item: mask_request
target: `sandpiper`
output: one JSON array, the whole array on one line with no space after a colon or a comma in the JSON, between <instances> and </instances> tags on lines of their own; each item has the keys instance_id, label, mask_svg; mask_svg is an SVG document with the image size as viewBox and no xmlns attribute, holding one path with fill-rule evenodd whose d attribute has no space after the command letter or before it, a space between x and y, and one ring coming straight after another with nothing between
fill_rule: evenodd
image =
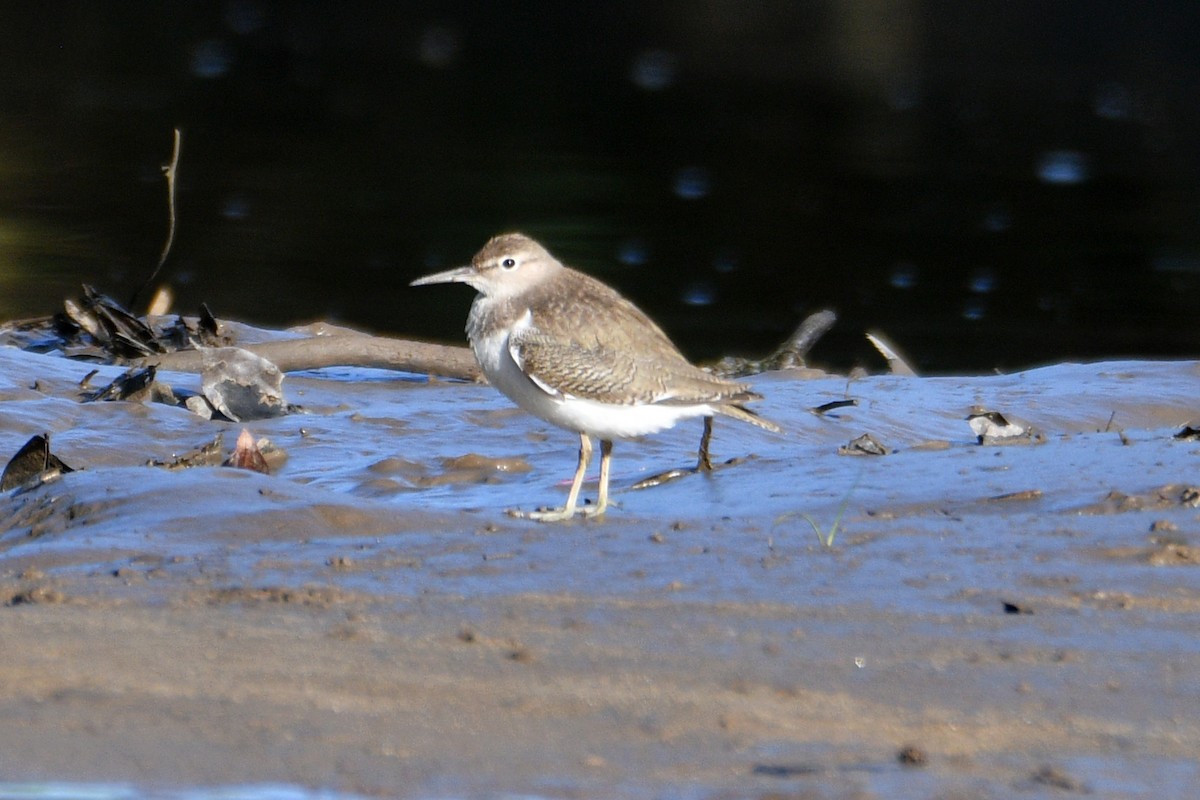
<instances>
[{"instance_id":1,"label":"sandpiper","mask_svg":"<svg viewBox=\"0 0 1200 800\"><path fill-rule=\"evenodd\" d=\"M746 384L727 381L692 365L654 322L618 292L594 278L563 265L536 241L517 232L493 237L467 265L416 279L411 286L457 282L469 284L479 292L470 310L466 330L473 352L490 383L527 412L580 436L579 460L566 504L561 508L526 512L510 511L512 515L542 521L566 520L577 514L596 518L606 512L613 441L658 432L688 418L705 417L705 433L701 450L701 467L707 460L707 440L712 416L719 413L777 433L781 428L744 407L745 403L762 398ZM592 450L592 436L600 441L601 463L597 503L576 508Z\"/></svg>"}]
</instances>

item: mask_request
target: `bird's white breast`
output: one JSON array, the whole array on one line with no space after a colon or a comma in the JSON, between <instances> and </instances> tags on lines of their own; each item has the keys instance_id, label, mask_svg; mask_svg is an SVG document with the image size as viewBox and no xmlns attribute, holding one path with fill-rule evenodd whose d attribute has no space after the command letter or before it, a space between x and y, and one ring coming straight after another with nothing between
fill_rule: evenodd
<instances>
[{"instance_id":1,"label":"bird's white breast","mask_svg":"<svg viewBox=\"0 0 1200 800\"><path fill-rule=\"evenodd\" d=\"M532 323L531 312L525 311L511 328L488 331L477 330L471 341L473 350L481 368L491 384L526 411L548 422L571 431L582 432L606 440L630 438L657 432L671 427L683 419L714 415L708 404L686 406L645 403L611 404L549 391L536 383L524 372L511 353L509 343L511 332L528 328Z\"/></svg>"}]
</instances>

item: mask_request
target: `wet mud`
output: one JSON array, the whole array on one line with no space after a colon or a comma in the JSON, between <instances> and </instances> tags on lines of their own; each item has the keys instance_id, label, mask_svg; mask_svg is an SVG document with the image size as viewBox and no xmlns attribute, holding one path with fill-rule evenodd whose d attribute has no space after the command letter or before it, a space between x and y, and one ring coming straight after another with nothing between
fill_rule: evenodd
<instances>
[{"instance_id":1,"label":"wet mud","mask_svg":"<svg viewBox=\"0 0 1200 800\"><path fill-rule=\"evenodd\" d=\"M604 520L548 525L509 518L503 510L561 503L575 465L576 438L514 410L491 388L370 370L332 369L287 376L282 391L302 412L246 424L215 422L160 403L79 402L77 385L93 366L0 348L0 454L13 455L33 436L49 431L53 453L76 471L0 495L0 784L127 786L147 797L191 787L283 785L340 796L479 797L508 794L538 797L1183 797L1200 782L1200 443L1175 434L1200 422L1200 365L1194 362L1068 363L1001 377L799 377L785 370L755 377L761 412L787 429L779 436L717 420L712 455L732 465L633 491L639 479L694 462L700 424L614 448L614 506ZM228 452L244 426L286 455L270 475L218 466L162 468L222 435ZM1017 444L981 445L966 418L982 406L1035 431ZM866 433L886 455L838 455ZM199 376L161 373L175 387L197 389ZM859 401L818 414L809 409L845 398ZM123 370L103 367L92 383L114 380Z\"/></svg>"}]
</instances>

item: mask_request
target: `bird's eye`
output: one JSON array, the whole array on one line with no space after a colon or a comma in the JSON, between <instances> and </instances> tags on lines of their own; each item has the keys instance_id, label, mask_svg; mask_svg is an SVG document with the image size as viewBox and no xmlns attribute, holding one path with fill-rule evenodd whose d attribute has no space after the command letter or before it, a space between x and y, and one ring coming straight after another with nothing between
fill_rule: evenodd
<instances>
[{"instance_id":1,"label":"bird's eye","mask_svg":"<svg viewBox=\"0 0 1200 800\"><path fill-rule=\"evenodd\" d=\"M516 259L511 258L505 258L501 263L502 268L509 270L514 269L517 265Z\"/></svg>"}]
</instances>

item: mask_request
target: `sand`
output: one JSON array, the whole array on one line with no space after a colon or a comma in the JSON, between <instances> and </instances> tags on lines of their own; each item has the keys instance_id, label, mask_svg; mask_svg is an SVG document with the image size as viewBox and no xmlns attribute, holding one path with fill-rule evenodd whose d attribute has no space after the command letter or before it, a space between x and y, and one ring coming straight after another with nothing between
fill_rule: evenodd
<instances>
[{"instance_id":1,"label":"sand","mask_svg":"<svg viewBox=\"0 0 1200 800\"><path fill-rule=\"evenodd\" d=\"M523 415L488 387L348 368L288 376L283 389L306 412L244 425L208 421L164 404L79 403L76 385L91 366L0 347L0 454L12 454L33 434L50 431L53 452L78 471L0 498L0 797L33 790L127 797L193 796L642 798L1185 797L1200 781L1200 442L1173 438L1200 418L1200 365L1194 362L1064 364L1004 377L805 379L786 371L757 377L762 413L786 426L783 437L718 420L713 455L741 462L637 492L626 488L642 477L692 460L700 425L615 447L615 506L604 521L549 526L507 517L502 509L561 502L574 465L574 437ZM219 467L173 470L155 466L223 435L227 451L242 428L271 440L287 458L272 476ZM1020 444L979 445L965 418L979 404L1032 425L1034 436ZM894 451L886 456L840 456L837 449L867 431ZM859 404L820 417L807 409L849 395ZM199 388L195 375L164 375L177 388Z\"/></svg>"}]
</instances>

